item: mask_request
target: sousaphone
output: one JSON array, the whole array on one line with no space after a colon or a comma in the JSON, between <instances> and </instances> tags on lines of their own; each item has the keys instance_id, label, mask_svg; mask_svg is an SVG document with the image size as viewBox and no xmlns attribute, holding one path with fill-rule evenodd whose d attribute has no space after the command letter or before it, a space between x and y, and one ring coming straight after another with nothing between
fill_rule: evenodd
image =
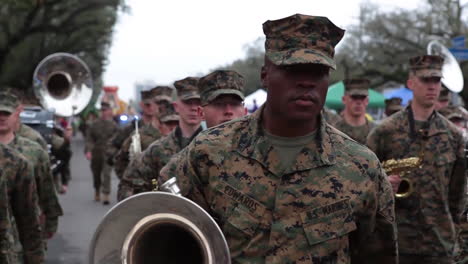
<instances>
[{"instance_id":1,"label":"sousaphone","mask_svg":"<svg viewBox=\"0 0 468 264\"><path fill-rule=\"evenodd\" d=\"M91 72L86 64L79 57L66 53L55 53L46 57L39 63L34 72L33 79L33 86L36 97L40 100L43 107L47 110L53 109L56 115L66 117L70 117L81 112L88 105L91 100L93 95L97 90L93 89L93 84Z\"/></svg>"},{"instance_id":2,"label":"sousaphone","mask_svg":"<svg viewBox=\"0 0 468 264\"><path fill-rule=\"evenodd\" d=\"M171 264L180 263L203 264L231 264L227 243L219 227L211 216L198 205L184 197L164 192L148 192L135 195L120 202L109 211L99 225L91 242L89 260L89 264L141 264L158 263Z\"/></svg>"},{"instance_id":3,"label":"sousaphone","mask_svg":"<svg viewBox=\"0 0 468 264\"><path fill-rule=\"evenodd\" d=\"M444 64L442 68L442 74L443 76L441 80L444 85L451 91L457 93L461 92L463 90L464 84L463 74L459 65L456 59L448 49L437 40L432 40L427 47L427 51L429 55L436 55L440 56L444 58Z\"/></svg>"}]
</instances>

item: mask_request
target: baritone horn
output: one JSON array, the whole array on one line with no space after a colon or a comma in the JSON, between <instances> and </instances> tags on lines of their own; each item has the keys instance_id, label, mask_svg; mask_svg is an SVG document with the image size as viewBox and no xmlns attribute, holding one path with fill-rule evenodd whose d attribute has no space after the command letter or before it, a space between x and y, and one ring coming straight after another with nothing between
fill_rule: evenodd
<instances>
[{"instance_id":1,"label":"baritone horn","mask_svg":"<svg viewBox=\"0 0 468 264\"><path fill-rule=\"evenodd\" d=\"M230 257L227 243L218 225L211 216L198 205L186 198L171 193L161 192L147 192L132 196L115 205L106 215L97 228L91 242L89 260L89 264L139 264L160 263L171 264L180 263L203 264L231 264Z\"/></svg>"},{"instance_id":2,"label":"baritone horn","mask_svg":"<svg viewBox=\"0 0 468 264\"><path fill-rule=\"evenodd\" d=\"M86 64L79 57L66 53L55 53L46 57L39 63L34 72L33 79L33 87L36 97L40 100L43 107L47 110L53 109L56 115L66 117L70 117L83 111L92 99L93 95L99 91L93 89L93 84L91 72Z\"/></svg>"},{"instance_id":3,"label":"baritone horn","mask_svg":"<svg viewBox=\"0 0 468 264\"><path fill-rule=\"evenodd\" d=\"M395 174L399 174L401 178L401 182L395 195L396 198L407 198L412 194L413 190L413 183L409 177L408 179L408 175L412 170L420 168L422 163L422 157L409 157L411 158L397 159L391 159L383 162L382 165L387 175Z\"/></svg>"}]
</instances>

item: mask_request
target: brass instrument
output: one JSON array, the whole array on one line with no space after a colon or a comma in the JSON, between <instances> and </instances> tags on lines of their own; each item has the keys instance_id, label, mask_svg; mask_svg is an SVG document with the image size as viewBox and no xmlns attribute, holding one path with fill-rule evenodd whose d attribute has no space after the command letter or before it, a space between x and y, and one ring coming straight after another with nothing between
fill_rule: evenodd
<instances>
[{"instance_id":1,"label":"brass instrument","mask_svg":"<svg viewBox=\"0 0 468 264\"><path fill-rule=\"evenodd\" d=\"M70 117L83 111L90 102L94 94L98 92L93 87L91 72L86 64L82 60L75 56L67 53L56 53L46 57L39 63L34 72L33 79L33 86L36 97L39 98L44 109L49 110L53 109L56 115L66 117Z\"/></svg>"},{"instance_id":2,"label":"brass instrument","mask_svg":"<svg viewBox=\"0 0 468 264\"><path fill-rule=\"evenodd\" d=\"M138 155L142 152L141 146L141 142L138 125L138 119L135 119L135 129L134 133L131 138L131 144L129 148L129 157L130 161L132 160Z\"/></svg>"},{"instance_id":3,"label":"brass instrument","mask_svg":"<svg viewBox=\"0 0 468 264\"><path fill-rule=\"evenodd\" d=\"M395 195L398 198L405 198L411 195L413 191L413 184L411 180L405 175L415 169L421 168L423 158L419 157L409 157L411 158L397 159L399 160L391 159L383 162L382 164L383 168L388 175L395 174L399 174L401 178L401 182L399 186L398 190Z\"/></svg>"},{"instance_id":4,"label":"brass instrument","mask_svg":"<svg viewBox=\"0 0 468 264\"><path fill-rule=\"evenodd\" d=\"M444 64L442 67L442 73L443 77L441 80L444 85L451 91L455 93L458 93L462 91L464 87L464 80L462 71L460 66L456 59L448 49L437 40L432 40L427 47L427 51L429 55L438 55L444 58Z\"/></svg>"},{"instance_id":5,"label":"brass instrument","mask_svg":"<svg viewBox=\"0 0 468 264\"><path fill-rule=\"evenodd\" d=\"M212 217L198 205L188 199L181 196L163 192L147 192L132 196L119 203L109 211L99 225L93 237L90 247L89 264L116 264L177 263L212 264L223 263L230 264L231 260L227 243L219 227Z\"/></svg>"}]
</instances>

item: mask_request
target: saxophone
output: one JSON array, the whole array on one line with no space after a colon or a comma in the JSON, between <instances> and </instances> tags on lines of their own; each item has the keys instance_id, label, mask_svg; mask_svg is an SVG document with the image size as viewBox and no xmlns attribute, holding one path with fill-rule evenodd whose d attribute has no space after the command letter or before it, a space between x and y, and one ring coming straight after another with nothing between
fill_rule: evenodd
<instances>
[{"instance_id":1,"label":"saxophone","mask_svg":"<svg viewBox=\"0 0 468 264\"><path fill-rule=\"evenodd\" d=\"M413 184L411 180L405 175L415 169L421 168L423 157L408 157L410 158L398 159L399 160L393 159L387 160L382 163L383 168L388 175L393 174L397 174L401 175L402 180L399 187L397 192L394 195L398 198L405 198L411 195L413 191Z\"/></svg>"},{"instance_id":2,"label":"saxophone","mask_svg":"<svg viewBox=\"0 0 468 264\"><path fill-rule=\"evenodd\" d=\"M138 125L138 119L136 119L135 122L135 131L131 139L131 144L129 148L129 160L132 161L136 156L142 152L141 147L141 143Z\"/></svg>"}]
</instances>

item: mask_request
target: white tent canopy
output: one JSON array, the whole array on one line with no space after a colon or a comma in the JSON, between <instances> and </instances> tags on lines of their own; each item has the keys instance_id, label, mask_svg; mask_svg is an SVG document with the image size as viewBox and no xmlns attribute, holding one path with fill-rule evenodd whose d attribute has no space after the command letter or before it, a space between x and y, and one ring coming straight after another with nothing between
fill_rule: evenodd
<instances>
[{"instance_id":1,"label":"white tent canopy","mask_svg":"<svg viewBox=\"0 0 468 264\"><path fill-rule=\"evenodd\" d=\"M245 107L250 111L253 109L254 105L254 100L255 100L258 107L260 107L265 102L267 97L267 93L265 90L261 89L259 89L245 98L244 103L245 101Z\"/></svg>"}]
</instances>

